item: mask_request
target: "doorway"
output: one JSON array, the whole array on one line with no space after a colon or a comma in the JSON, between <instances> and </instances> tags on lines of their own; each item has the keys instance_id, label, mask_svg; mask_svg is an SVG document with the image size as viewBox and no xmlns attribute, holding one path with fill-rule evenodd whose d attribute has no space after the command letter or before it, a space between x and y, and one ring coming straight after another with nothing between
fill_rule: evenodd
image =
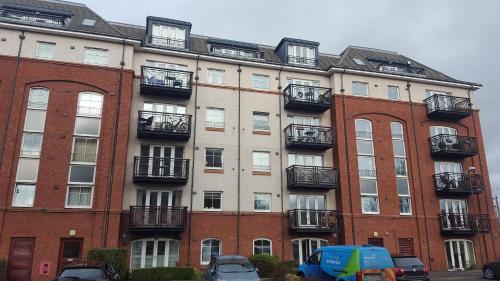
<instances>
[{"instance_id":1,"label":"doorway","mask_svg":"<svg viewBox=\"0 0 500 281\"><path fill-rule=\"evenodd\" d=\"M474 249L472 241L460 239L454 239L445 241L445 247L447 259L448 266L448 270L466 270L471 266L475 264L475 260Z\"/></svg>"},{"instance_id":2,"label":"doorway","mask_svg":"<svg viewBox=\"0 0 500 281\"><path fill-rule=\"evenodd\" d=\"M59 256L59 260L58 271L68 264L80 262L82 261L83 238L62 238L61 241L60 251Z\"/></svg>"},{"instance_id":3,"label":"doorway","mask_svg":"<svg viewBox=\"0 0 500 281\"><path fill-rule=\"evenodd\" d=\"M7 280L12 281L31 281L31 272L34 253L35 238L12 238L11 242L9 255L7 269Z\"/></svg>"}]
</instances>

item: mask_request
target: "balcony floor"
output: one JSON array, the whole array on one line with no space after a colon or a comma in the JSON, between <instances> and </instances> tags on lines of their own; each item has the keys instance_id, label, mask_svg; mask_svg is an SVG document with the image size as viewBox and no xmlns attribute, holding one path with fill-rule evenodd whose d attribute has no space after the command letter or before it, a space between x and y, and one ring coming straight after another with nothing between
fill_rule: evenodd
<instances>
[{"instance_id":1,"label":"balcony floor","mask_svg":"<svg viewBox=\"0 0 500 281\"><path fill-rule=\"evenodd\" d=\"M471 116L471 112L462 112L437 110L427 113L427 117L434 119L457 121L465 118Z\"/></svg>"},{"instance_id":2,"label":"balcony floor","mask_svg":"<svg viewBox=\"0 0 500 281\"><path fill-rule=\"evenodd\" d=\"M152 130L142 130L138 129L137 132L137 137L140 138L144 138L165 139L184 140L188 140L190 137L190 133L180 133L164 131Z\"/></svg>"},{"instance_id":3,"label":"balcony floor","mask_svg":"<svg viewBox=\"0 0 500 281\"><path fill-rule=\"evenodd\" d=\"M286 144L286 148L293 149L309 149L314 150L325 151L333 147L333 144L315 143L311 143L296 141L291 141Z\"/></svg>"},{"instance_id":4,"label":"balcony floor","mask_svg":"<svg viewBox=\"0 0 500 281\"><path fill-rule=\"evenodd\" d=\"M175 177L158 177L144 176L134 175L133 178L133 182L136 183L140 183L161 184L186 184L187 182L187 178Z\"/></svg>"},{"instance_id":5,"label":"balcony floor","mask_svg":"<svg viewBox=\"0 0 500 281\"><path fill-rule=\"evenodd\" d=\"M161 85L141 84L140 89L140 94L143 95L147 95L163 97L170 97L182 99L189 99L192 93L192 89L181 88L171 87Z\"/></svg>"}]
</instances>

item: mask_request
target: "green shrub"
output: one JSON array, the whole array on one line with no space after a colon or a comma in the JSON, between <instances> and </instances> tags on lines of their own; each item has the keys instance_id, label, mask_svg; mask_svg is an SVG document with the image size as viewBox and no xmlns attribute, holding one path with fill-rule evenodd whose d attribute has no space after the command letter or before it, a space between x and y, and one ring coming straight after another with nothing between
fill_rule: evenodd
<instances>
[{"instance_id":1,"label":"green shrub","mask_svg":"<svg viewBox=\"0 0 500 281\"><path fill-rule=\"evenodd\" d=\"M296 275L298 271L297 267L293 261L282 261L277 263L273 272L272 276L274 280L287 280L287 278L291 275Z\"/></svg>"},{"instance_id":2,"label":"green shrub","mask_svg":"<svg viewBox=\"0 0 500 281\"><path fill-rule=\"evenodd\" d=\"M91 249L87 256L87 260L90 261L102 262L111 265L119 275L121 280L126 280L128 272L127 269L127 253L126 249L121 248L115 249L111 249L101 248L99 249Z\"/></svg>"},{"instance_id":3,"label":"green shrub","mask_svg":"<svg viewBox=\"0 0 500 281\"><path fill-rule=\"evenodd\" d=\"M2 258L0 258L0 281L5 281L6 279L6 260Z\"/></svg>"},{"instance_id":4,"label":"green shrub","mask_svg":"<svg viewBox=\"0 0 500 281\"><path fill-rule=\"evenodd\" d=\"M129 278L130 281L158 281L181 280L197 280L197 275L195 269L191 267L164 267L162 268L154 268L140 269L134 270L130 273Z\"/></svg>"},{"instance_id":5,"label":"green shrub","mask_svg":"<svg viewBox=\"0 0 500 281\"><path fill-rule=\"evenodd\" d=\"M252 262L253 265L259 269L259 275L263 278L269 278L273 277L273 275L278 264L278 258L274 256L272 256L265 254L257 254L252 256L248 259Z\"/></svg>"}]
</instances>

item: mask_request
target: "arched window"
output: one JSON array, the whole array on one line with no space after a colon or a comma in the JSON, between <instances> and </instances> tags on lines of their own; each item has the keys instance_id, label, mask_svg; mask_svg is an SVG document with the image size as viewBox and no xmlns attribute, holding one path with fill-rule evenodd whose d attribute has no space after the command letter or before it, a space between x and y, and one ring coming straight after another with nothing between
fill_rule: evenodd
<instances>
[{"instance_id":1,"label":"arched window","mask_svg":"<svg viewBox=\"0 0 500 281\"><path fill-rule=\"evenodd\" d=\"M103 101L103 95L93 92L81 92L79 95L78 102L77 115L100 117L102 113Z\"/></svg>"},{"instance_id":2,"label":"arched window","mask_svg":"<svg viewBox=\"0 0 500 281\"><path fill-rule=\"evenodd\" d=\"M356 140L358 159L358 166L360 186L361 200L362 212L366 214L379 214L379 205L376 168L375 161L374 147L373 143L372 124L370 120L362 119L355 119L355 126Z\"/></svg>"},{"instance_id":3,"label":"arched window","mask_svg":"<svg viewBox=\"0 0 500 281\"><path fill-rule=\"evenodd\" d=\"M272 255L272 242L270 239L262 238L258 238L253 241L253 254L265 254Z\"/></svg>"},{"instance_id":4,"label":"arched window","mask_svg":"<svg viewBox=\"0 0 500 281\"><path fill-rule=\"evenodd\" d=\"M179 251L179 240L165 239L159 238L161 239L144 239L132 241L130 269L132 270L141 268L164 267L173 267L177 266Z\"/></svg>"},{"instance_id":5,"label":"arched window","mask_svg":"<svg viewBox=\"0 0 500 281\"><path fill-rule=\"evenodd\" d=\"M209 238L201 241L201 265L205 265L209 263L212 256L214 256L221 255L222 251L222 244L221 240L213 238Z\"/></svg>"},{"instance_id":6,"label":"arched window","mask_svg":"<svg viewBox=\"0 0 500 281\"><path fill-rule=\"evenodd\" d=\"M405 215L410 215L412 212L411 206L410 191L409 186L406 150L405 149L405 140L404 135L403 124L396 122L391 122L391 131L393 148L393 152L395 164L396 178L397 189L399 202L400 214Z\"/></svg>"},{"instance_id":7,"label":"arched window","mask_svg":"<svg viewBox=\"0 0 500 281\"><path fill-rule=\"evenodd\" d=\"M328 246L328 241L323 239L313 238L302 238L298 239L292 240L292 254L294 262L298 264L301 264L306 261L309 256L316 250L321 247Z\"/></svg>"}]
</instances>

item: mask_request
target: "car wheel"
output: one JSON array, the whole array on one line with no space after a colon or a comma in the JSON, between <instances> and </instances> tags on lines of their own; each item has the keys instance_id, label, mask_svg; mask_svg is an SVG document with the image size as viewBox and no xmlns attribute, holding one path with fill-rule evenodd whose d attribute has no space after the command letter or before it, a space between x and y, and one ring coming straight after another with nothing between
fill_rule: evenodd
<instances>
[{"instance_id":1,"label":"car wheel","mask_svg":"<svg viewBox=\"0 0 500 281\"><path fill-rule=\"evenodd\" d=\"M486 268L484 268L483 271L484 276L486 279L490 279L490 280L494 278L494 273L492 268L488 267Z\"/></svg>"}]
</instances>

